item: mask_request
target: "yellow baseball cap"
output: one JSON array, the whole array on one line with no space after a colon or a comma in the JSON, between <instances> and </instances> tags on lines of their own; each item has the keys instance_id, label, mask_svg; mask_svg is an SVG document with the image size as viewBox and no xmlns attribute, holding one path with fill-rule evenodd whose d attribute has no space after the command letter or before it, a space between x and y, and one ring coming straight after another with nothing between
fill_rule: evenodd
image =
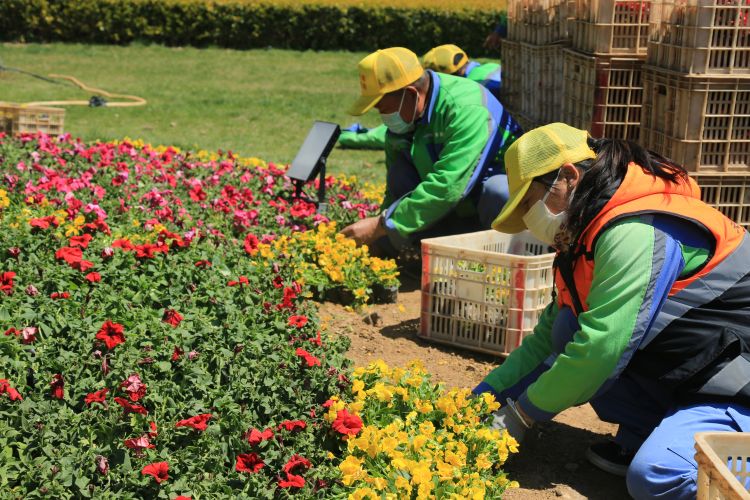
<instances>
[{"instance_id":1,"label":"yellow baseball cap","mask_svg":"<svg viewBox=\"0 0 750 500\"><path fill-rule=\"evenodd\" d=\"M379 50L365 57L358 63L358 67L361 95L348 111L352 115L358 116L364 114L377 104L385 94L401 89L417 81L425 73L415 53L408 49L401 47L393 47Z\"/></svg>"},{"instance_id":2,"label":"yellow baseball cap","mask_svg":"<svg viewBox=\"0 0 750 500\"><path fill-rule=\"evenodd\" d=\"M435 47L428 52L423 57L423 67L434 70L439 72L451 74L455 73L469 61L467 54L460 48L452 43Z\"/></svg>"},{"instance_id":3,"label":"yellow baseball cap","mask_svg":"<svg viewBox=\"0 0 750 500\"><path fill-rule=\"evenodd\" d=\"M586 159L596 159L596 154L587 144L588 133L584 130L580 130L563 123L553 123L532 130L524 134L509 147L504 156L504 160L509 186L510 198L492 224L493 229L506 233L517 233L527 228L522 219L523 215L517 208L535 178L555 170L567 163L576 163Z\"/></svg>"}]
</instances>

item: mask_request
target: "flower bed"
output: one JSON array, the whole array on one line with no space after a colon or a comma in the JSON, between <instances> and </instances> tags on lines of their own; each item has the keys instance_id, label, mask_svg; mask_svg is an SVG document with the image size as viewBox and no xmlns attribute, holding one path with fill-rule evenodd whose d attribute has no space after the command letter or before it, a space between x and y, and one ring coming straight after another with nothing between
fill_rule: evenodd
<instances>
[{"instance_id":1,"label":"flower bed","mask_svg":"<svg viewBox=\"0 0 750 500\"><path fill-rule=\"evenodd\" d=\"M426 470L414 471L415 451L395 447L388 463L384 457L364 457L363 440L405 431L407 438L430 423L436 430L428 442L430 476L435 492L498 494L508 483L498 468L511 444L497 432L483 431L481 421L496 404L484 398L466 402L464 393L441 394L416 367L408 373L379 368L355 372L355 385L346 355L347 339L321 333L314 306L305 297L333 288L347 290L363 302L375 287L397 284L394 263L373 258L336 234L336 227L373 213L378 206L349 180L328 178L330 219L317 214L311 204L285 197L291 188L282 168L256 160L235 158L231 153L193 153L130 142L86 144L66 136L0 136L0 164L4 173L0 198L0 445L3 454L0 481L3 498L199 498L372 497L366 488L403 499L405 477L414 496L429 487ZM464 462L448 476L448 450ZM388 390L400 395L388 404L382 399ZM356 462L367 475L351 473ZM387 424L403 421L401 430Z\"/></svg>"}]
</instances>

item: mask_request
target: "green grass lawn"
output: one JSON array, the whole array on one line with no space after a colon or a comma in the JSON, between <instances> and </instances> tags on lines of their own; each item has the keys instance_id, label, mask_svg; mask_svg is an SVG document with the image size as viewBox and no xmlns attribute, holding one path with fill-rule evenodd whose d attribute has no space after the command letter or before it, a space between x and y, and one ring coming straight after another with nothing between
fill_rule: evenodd
<instances>
[{"instance_id":1,"label":"green grass lawn","mask_svg":"<svg viewBox=\"0 0 750 500\"><path fill-rule=\"evenodd\" d=\"M93 108L77 106L66 107L65 130L85 140L139 138L154 144L176 145L183 148L215 150L219 148L280 163L291 162L314 119L332 121L345 126L356 120L344 111L358 94L356 64L366 54L342 52L300 52L271 49L240 51L220 49L172 48L160 46L102 46L58 44L0 44L0 64L41 74L58 73L75 76L86 84L115 93L134 94L149 100L145 107L119 108ZM0 101L20 102L68 99L89 99L88 94L73 87L54 85L18 73L0 72ZM337 149L330 156L329 171L353 174L365 180L384 181L385 170L382 152ZM372 112L359 121L369 126L380 123L377 114Z\"/></svg>"}]
</instances>

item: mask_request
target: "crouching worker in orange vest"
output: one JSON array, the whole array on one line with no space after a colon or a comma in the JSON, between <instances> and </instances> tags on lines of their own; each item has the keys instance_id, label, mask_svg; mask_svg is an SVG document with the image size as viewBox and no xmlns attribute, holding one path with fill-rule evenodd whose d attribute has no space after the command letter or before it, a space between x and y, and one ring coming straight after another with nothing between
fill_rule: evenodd
<instances>
[{"instance_id":1,"label":"crouching worker in orange vest","mask_svg":"<svg viewBox=\"0 0 750 500\"><path fill-rule=\"evenodd\" d=\"M548 420L569 407L589 402L602 420L620 425L614 441L592 445L586 456L593 464L609 472L625 476L629 493L636 499L656 498L685 499L696 497L697 467L694 458L694 433L704 431L750 432L750 237L744 229L700 200L700 190L683 168L628 141L589 138L586 132L556 122L530 131L511 145L504 157L511 197L492 225L499 231L513 233L526 229L556 248L555 275L556 296L544 311L533 333L474 389L474 393L492 392L504 406L495 415L494 425L505 427L519 442L533 422Z\"/></svg>"}]
</instances>

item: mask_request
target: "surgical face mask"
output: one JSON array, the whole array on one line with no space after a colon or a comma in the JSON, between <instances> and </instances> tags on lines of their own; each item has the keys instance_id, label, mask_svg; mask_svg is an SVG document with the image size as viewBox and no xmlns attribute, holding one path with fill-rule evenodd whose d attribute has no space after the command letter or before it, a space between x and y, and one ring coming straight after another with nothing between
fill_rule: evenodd
<instances>
[{"instance_id":1,"label":"surgical face mask","mask_svg":"<svg viewBox=\"0 0 750 500\"><path fill-rule=\"evenodd\" d=\"M564 221L566 216L566 210L557 214L553 214L545 203L551 191L551 186L542 199L536 202L524 215L522 219L529 230L537 239L552 246L555 242L555 235L559 232L561 225ZM554 184L557 182L557 177Z\"/></svg>"},{"instance_id":2,"label":"surgical face mask","mask_svg":"<svg viewBox=\"0 0 750 500\"><path fill-rule=\"evenodd\" d=\"M413 122L407 122L402 118L400 114L407 91L404 89L398 111L391 113L381 113L381 119L390 131L396 134L405 134L411 131L414 126ZM418 99L415 100L414 112L412 116L416 117Z\"/></svg>"}]
</instances>

